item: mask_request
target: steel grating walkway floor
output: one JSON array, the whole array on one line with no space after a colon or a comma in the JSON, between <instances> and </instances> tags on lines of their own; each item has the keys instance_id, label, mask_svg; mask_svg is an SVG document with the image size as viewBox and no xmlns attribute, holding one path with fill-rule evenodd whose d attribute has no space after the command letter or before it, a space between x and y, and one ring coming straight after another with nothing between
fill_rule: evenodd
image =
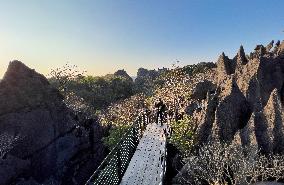
<instances>
[{"instance_id":1,"label":"steel grating walkway floor","mask_svg":"<svg viewBox=\"0 0 284 185\"><path fill-rule=\"evenodd\" d=\"M164 165L163 161L165 158L165 144L166 140L164 130L166 128L165 124L164 126L157 125L156 123L150 123L147 127L139 143L135 152L125 173L120 184L121 185L157 185L162 184L163 170L163 165Z\"/></svg>"}]
</instances>

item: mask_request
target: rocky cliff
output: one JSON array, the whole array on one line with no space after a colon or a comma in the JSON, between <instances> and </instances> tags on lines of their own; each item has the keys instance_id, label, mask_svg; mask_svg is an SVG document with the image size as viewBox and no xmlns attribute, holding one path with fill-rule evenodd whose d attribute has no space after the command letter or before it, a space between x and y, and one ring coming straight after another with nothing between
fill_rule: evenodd
<instances>
[{"instance_id":1,"label":"rocky cliff","mask_svg":"<svg viewBox=\"0 0 284 185\"><path fill-rule=\"evenodd\" d=\"M80 120L67 108L63 102L63 98L57 90L52 87L44 76L29 68L19 61L14 61L9 64L8 69L0 83L0 160L0 184L20 184L26 182L29 184L47 184L51 183L60 184L82 184L90 174L102 160L104 156L103 152L104 148L101 142L102 133L102 129L95 120ZM88 126L82 127L80 122L88 122ZM85 174L79 174L83 172L86 171Z\"/></svg>"},{"instance_id":2,"label":"rocky cliff","mask_svg":"<svg viewBox=\"0 0 284 185\"><path fill-rule=\"evenodd\" d=\"M217 68L211 70L212 76L204 81L198 82L192 91L192 100L188 105L187 109L192 109L192 105L197 104L201 105L202 110L194 109L189 114L193 116L198 127L196 140L199 145L213 139L218 139L225 142L230 142L238 140L243 145L247 145L256 144L263 153L274 152L284 154L284 132L283 125L284 114L283 110L284 96L284 41L278 41L274 46L274 40L266 46L258 45L252 53L246 55L243 47L241 46L237 54L233 59L229 59L223 52L217 62Z\"/></svg>"}]
</instances>

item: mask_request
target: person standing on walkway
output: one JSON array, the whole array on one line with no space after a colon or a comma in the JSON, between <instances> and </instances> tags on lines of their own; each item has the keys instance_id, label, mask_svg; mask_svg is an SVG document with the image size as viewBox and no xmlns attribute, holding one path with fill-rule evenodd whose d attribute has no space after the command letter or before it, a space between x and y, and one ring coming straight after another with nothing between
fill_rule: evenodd
<instances>
[{"instance_id":1,"label":"person standing on walkway","mask_svg":"<svg viewBox=\"0 0 284 185\"><path fill-rule=\"evenodd\" d=\"M156 104L155 102L155 106L157 109L156 121L157 125L160 117L160 119L161 127L163 124L164 119L166 108L166 106L160 97L159 100Z\"/></svg>"}]
</instances>

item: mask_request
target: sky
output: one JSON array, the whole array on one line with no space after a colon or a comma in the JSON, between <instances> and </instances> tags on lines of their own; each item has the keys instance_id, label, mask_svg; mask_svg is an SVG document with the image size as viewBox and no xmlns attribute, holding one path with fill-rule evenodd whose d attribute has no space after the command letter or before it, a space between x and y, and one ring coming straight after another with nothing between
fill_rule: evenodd
<instances>
[{"instance_id":1,"label":"sky","mask_svg":"<svg viewBox=\"0 0 284 185\"><path fill-rule=\"evenodd\" d=\"M243 45L246 52L252 51L257 44L265 45L272 40L284 40L284 15L283 11L284 1L280 0L144 0L0 0L0 78L2 77L10 61L19 60L42 74L47 75L51 69L62 66L67 63L78 65L81 70L87 70L88 75L102 75L114 72L119 69L125 69L130 75L135 76L138 68L142 67L151 69L162 67L170 67L175 61L179 60L181 66L201 62L216 62L217 58L224 51L231 59L236 54L239 46Z\"/></svg>"}]
</instances>

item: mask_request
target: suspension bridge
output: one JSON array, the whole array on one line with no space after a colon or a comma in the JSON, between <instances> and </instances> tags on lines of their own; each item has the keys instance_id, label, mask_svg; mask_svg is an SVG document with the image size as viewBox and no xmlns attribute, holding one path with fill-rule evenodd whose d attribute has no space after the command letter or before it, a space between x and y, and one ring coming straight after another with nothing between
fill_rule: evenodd
<instances>
[{"instance_id":1,"label":"suspension bridge","mask_svg":"<svg viewBox=\"0 0 284 185\"><path fill-rule=\"evenodd\" d=\"M150 123L148 119L144 113L138 117L131 127L112 150L93 174L87 182L86 185L157 185L163 185L166 172L166 166L167 152L166 148L168 128L168 124L164 124L162 125L154 123Z\"/></svg>"}]
</instances>

